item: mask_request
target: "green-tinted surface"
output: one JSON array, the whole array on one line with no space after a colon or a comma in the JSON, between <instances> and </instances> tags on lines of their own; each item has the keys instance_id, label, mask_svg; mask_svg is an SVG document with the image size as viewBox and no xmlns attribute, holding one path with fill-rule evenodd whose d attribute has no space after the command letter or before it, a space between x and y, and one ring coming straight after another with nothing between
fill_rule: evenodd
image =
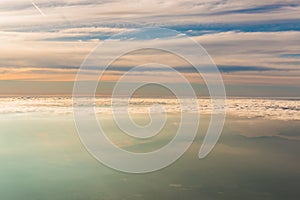
<instances>
[{"instance_id":1,"label":"green-tinted surface","mask_svg":"<svg viewBox=\"0 0 300 200\"><path fill-rule=\"evenodd\" d=\"M272 120L227 118L226 124L219 142L211 154L203 160L199 160L197 156L208 120L204 118L201 122L202 128L195 142L184 156L171 166L157 172L141 175L134 175L121 173L106 167L94 159L83 147L76 133L74 123L71 116L56 117L52 116L43 117L21 116L16 117L2 116L0 122L1 131L0 138L0 200L48 200L127 199L231 199L242 200L265 199L299 199L300 163L299 155L300 149L300 121L278 121ZM160 145L168 140L162 134L161 139L153 138L152 143L136 143L128 142L115 138L120 145L130 150L137 151L142 148L149 149ZM163 134L174 132L175 127L168 126ZM114 138L117 130L111 128L111 137ZM177 116L171 116L170 121L175 120ZM106 126L110 126L107 121Z\"/></svg>"}]
</instances>

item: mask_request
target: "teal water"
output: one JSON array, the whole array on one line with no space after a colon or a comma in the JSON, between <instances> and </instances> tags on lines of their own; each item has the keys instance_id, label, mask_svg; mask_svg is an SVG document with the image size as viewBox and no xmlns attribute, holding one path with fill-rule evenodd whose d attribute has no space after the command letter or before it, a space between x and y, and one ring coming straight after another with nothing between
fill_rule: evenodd
<instances>
[{"instance_id":1,"label":"teal water","mask_svg":"<svg viewBox=\"0 0 300 200\"><path fill-rule=\"evenodd\" d=\"M184 155L176 162L167 168L151 173L139 175L135 175L118 172L103 165L93 158L82 145L76 132L72 115L63 115L35 116L22 114L18 116L2 115L0 122L0 200L45 200L49 199L53 200L124 199L241 199L300 199L299 183L300 179L300 161L299 157L300 147L300 121L289 121L254 118L250 119L234 117L228 117L221 138L211 154L203 160L199 160L197 156L209 120L206 116L202 118L198 135L194 143ZM141 151L154 149L161 146L171 138L175 128L174 126L167 126L161 137L155 138L148 142L128 142L125 137L118 136L117 130L108 118L104 123L107 130L111 130L110 137L123 148L134 151ZM177 115L170 116L170 121L179 119Z\"/></svg>"}]
</instances>

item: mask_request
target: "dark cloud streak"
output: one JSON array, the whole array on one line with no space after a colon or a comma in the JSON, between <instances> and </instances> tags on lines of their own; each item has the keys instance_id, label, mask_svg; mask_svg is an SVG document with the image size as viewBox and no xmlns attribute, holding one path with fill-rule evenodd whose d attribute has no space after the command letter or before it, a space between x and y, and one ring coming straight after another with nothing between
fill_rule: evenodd
<instances>
[{"instance_id":1,"label":"dark cloud streak","mask_svg":"<svg viewBox=\"0 0 300 200\"><path fill-rule=\"evenodd\" d=\"M265 71L281 71L298 70L296 69L282 69L266 67L253 66L227 65L220 65L218 66L217 66L219 71L223 73L245 72L256 71L256 72ZM106 71L113 72L119 71L120 72L127 72L131 70L135 72L170 72L170 68L154 67L140 67L133 70L133 67L127 66L109 66L106 70ZM78 66L49 66L51 67L29 68L33 70L33 72L40 73L45 73L50 71L47 70L52 69L56 70L54 69L60 70L58 69L67 70L78 70L81 68ZM172 68L180 72L187 73L195 73L197 72L195 68L191 66L184 66L180 67L174 67ZM82 68L82 70L87 71L101 71L105 69L105 67L89 66ZM215 72L211 67L207 67L203 66L201 69L202 72L208 72L206 73ZM55 73L57 72L53 72L51 73Z\"/></svg>"},{"instance_id":2,"label":"dark cloud streak","mask_svg":"<svg viewBox=\"0 0 300 200\"><path fill-rule=\"evenodd\" d=\"M285 8L297 7L300 5L295 3L293 4L274 4L259 6L250 8L240 9L230 10L214 13L211 15L218 15L235 14L240 14L238 13L245 14L249 14L264 13L276 11Z\"/></svg>"}]
</instances>

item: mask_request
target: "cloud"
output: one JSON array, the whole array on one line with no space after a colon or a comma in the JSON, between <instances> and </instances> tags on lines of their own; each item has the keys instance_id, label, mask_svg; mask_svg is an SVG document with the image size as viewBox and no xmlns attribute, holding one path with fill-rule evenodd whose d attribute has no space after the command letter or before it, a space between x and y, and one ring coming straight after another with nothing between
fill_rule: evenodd
<instances>
[{"instance_id":1,"label":"cloud","mask_svg":"<svg viewBox=\"0 0 300 200\"><path fill-rule=\"evenodd\" d=\"M296 121L300 120L299 109L299 101L290 99L286 100L282 99L253 99L226 99L227 109L227 114L230 116L252 118L268 119L288 121ZM6 105L4 106L0 106L0 114L30 113L49 114L49 113L56 114L72 114L72 98L59 98L55 97L51 98L32 98L27 101L22 100L22 98L0 98L0 105ZM163 98L157 98L153 99L149 98L132 98L129 103L129 108L130 113L150 113L148 108L154 105L161 105L167 113L180 113L182 108L182 112L206 114L211 114L211 108L212 104L210 99L198 99L199 109L197 111L195 106L181 108L179 101L177 99ZM95 109L96 113L101 114L99 113L112 114L111 102L109 98L96 98L94 103L98 106ZM114 108L117 113L124 113L124 104L114 104ZM162 109L153 109L152 112L162 112ZM84 98L80 101L84 106ZM89 103L88 99L85 103Z\"/></svg>"},{"instance_id":2,"label":"cloud","mask_svg":"<svg viewBox=\"0 0 300 200\"><path fill-rule=\"evenodd\" d=\"M270 68L266 67L250 66L221 66L217 66L217 67L220 72L226 73L241 72L248 72L252 71L256 72L269 71L281 71L296 70L294 69L286 69ZM135 72L170 72L170 69L165 67L159 67L154 64L150 66L144 66L137 68L133 70L133 66L111 66L106 69L108 71L113 72L115 71L120 72L127 72L131 70ZM179 72L192 73L197 73L197 72L195 68L191 66L181 66L179 67L171 67L175 70ZM98 66L89 66L91 67L87 67L84 69L89 71L89 70L93 71L104 70L105 68L106 67ZM202 72L208 72L206 73L213 72L211 68L203 66L201 69ZM59 67L54 67L52 68L67 69L78 69L81 67L71 67L57 66Z\"/></svg>"},{"instance_id":3,"label":"cloud","mask_svg":"<svg viewBox=\"0 0 300 200\"><path fill-rule=\"evenodd\" d=\"M272 4L264 5L253 7L241 9L229 10L221 12L215 13L213 14L221 15L228 14L245 13L249 13L253 14L258 13L263 13L276 11L280 10L284 8L290 8L297 7L300 5L296 3L288 4L290 3L281 3L279 4Z\"/></svg>"},{"instance_id":4,"label":"cloud","mask_svg":"<svg viewBox=\"0 0 300 200\"><path fill-rule=\"evenodd\" d=\"M199 36L190 37L203 45L214 60L222 73L225 83L236 84L242 83L243 84L249 83L282 84L300 83L299 59L297 56L300 51L299 42L300 32L292 31L286 32L255 32L251 33L237 32L229 32L215 33ZM77 70L89 52L99 43L95 41L44 41L48 38L56 38L57 36L83 34L92 31L88 28L72 29L56 32L50 32L20 33L18 32L2 33L0 37L4 39L0 48L1 53L0 58L0 68L5 68L5 73L0 78L5 80L12 79L32 79L33 77L38 80L46 78L48 80L62 80L64 74L67 80L74 80ZM108 75L115 80L120 74L141 63L164 63L189 76L192 80L197 81L195 71L188 63L181 59L159 51L149 51L136 52L123 57L113 64L113 68L109 68ZM179 48L188 48L181 38L174 37L168 38L148 40L141 40L146 45L148 41L152 44L163 44L166 46L175 46ZM161 72L168 73L164 69L152 67L144 67L135 73L136 78L142 78ZM119 41L106 52L111 52L122 45L130 45L135 42L141 43L141 41L131 40L129 41ZM99 27L94 31L113 32L123 31L125 29ZM97 66L97 60L95 60L93 65L89 66L88 71L95 70L104 66ZM209 68L205 69L204 65L203 70L209 73ZM108 55L102 55L102 59L106 59ZM85 72L88 76L91 72ZM44 75L49 72L48 77Z\"/></svg>"},{"instance_id":5,"label":"cloud","mask_svg":"<svg viewBox=\"0 0 300 200\"><path fill-rule=\"evenodd\" d=\"M263 21L269 24L274 21L299 20L299 13L300 9L298 0L283 1L277 0L268 0L258 2L254 0L244 0L246 1L232 0L228 1L222 0L203 0L199 1L183 0L174 1L170 0L165 1L155 0L151 1L139 0L84 1L78 0L73 1L45 0L34 0L34 3L48 16L43 18L36 8L27 0L5 0L0 2L0 13L6 20L0 20L0 26L6 29L22 31L23 30L49 30L57 28L63 29L72 27L80 27L88 24L101 26L120 27L157 25L158 26L172 26L190 24L237 24L245 23L256 24ZM22 23L22 27L18 26Z\"/></svg>"},{"instance_id":6,"label":"cloud","mask_svg":"<svg viewBox=\"0 0 300 200\"><path fill-rule=\"evenodd\" d=\"M168 28L176 30L184 33L190 36L199 36L207 34L225 32L233 31L238 32L272 32L295 31L300 31L300 19L278 20L267 20L261 19L263 20L252 22L242 22L220 23L199 23L187 24L175 25L167 26Z\"/></svg>"},{"instance_id":7,"label":"cloud","mask_svg":"<svg viewBox=\"0 0 300 200\"><path fill-rule=\"evenodd\" d=\"M300 9L298 0L283 1L279 0L267 0L263 1L247 0L205 0L197 1L191 0L165 1L155 0L151 1L143 0L87 0L62 1L58 0L34 0L34 2L47 17L42 16L29 0L1 0L0 5L0 37L2 42L0 48L0 68L3 72L0 79L35 80L71 80L75 78L76 71L90 51L100 42L117 33L147 26L160 26L174 29L186 34L199 43L206 49L218 66L226 83L235 84L261 83L290 85L300 83L299 61L300 47L299 43L300 33ZM148 52L140 55L136 54L119 60L109 72L111 76L118 76L135 64L137 59L147 62L158 56L156 62L165 61L179 71L186 74L193 80L193 68L179 60L169 56L158 53ZM162 39L147 41L153 43L163 43L184 48L185 44L178 38ZM163 69L149 67L141 69L133 75L140 77L149 76L155 72L166 73ZM93 65L85 74L92 73ZM114 46L108 51L113 51ZM108 55L103 55L104 60ZM142 40L138 42L148 42Z\"/></svg>"},{"instance_id":8,"label":"cloud","mask_svg":"<svg viewBox=\"0 0 300 200\"><path fill-rule=\"evenodd\" d=\"M250 66L231 66L225 65L227 66L218 66L219 70L222 72L228 73L233 72L243 72L256 71L260 72L258 71L277 71L282 69L270 68L266 67Z\"/></svg>"},{"instance_id":9,"label":"cloud","mask_svg":"<svg viewBox=\"0 0 300 200\"><path fill-rule=\"evenodd\" d=\"M285 58L300 58L300 52L299 54L295 53L293 54L281 54L278 56Z\"/></svg>"}]
</instances>

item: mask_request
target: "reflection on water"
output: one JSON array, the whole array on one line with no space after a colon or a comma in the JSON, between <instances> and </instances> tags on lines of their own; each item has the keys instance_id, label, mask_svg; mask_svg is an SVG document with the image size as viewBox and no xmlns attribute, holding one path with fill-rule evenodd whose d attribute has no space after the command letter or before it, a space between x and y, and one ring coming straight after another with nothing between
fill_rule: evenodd
<instances>
[{"instance_id":1,"label":"reflection on water","mask_svg":"<svg viewBox=\"0 0 300 200\"><path fill-rule=\"evenodd\" d=\"M253 118L243 118L236 115L228 117L221 137L218 144L210 155L202 160L198 160L198 152L206 129L209 122L208 116L202 116L198 135L194 143L181 159L165 169L152 173L140 175L133 175L118 172L106 167L94 159L81 144L76 132L72 115L58 115L53 112L40 118L33 114L19 115L14 116L1 113L0 128L0 199L7 200L59 199L63 200L74 199L190 199L290 199L299 199L300 163L299 155L300 149L300 121L294 120L286 120ZM99 114L99 118L109 132L109 137L118 145L130 151L148 151L161 147L172 138L177 127L179 114L173 113L168 118L168 123L163 132L149 141L141 140L135 140L120 133L108 115ZM135 119L143 125L145 119L139 114L135 114Z\"/></svg>"}]
</instances>

